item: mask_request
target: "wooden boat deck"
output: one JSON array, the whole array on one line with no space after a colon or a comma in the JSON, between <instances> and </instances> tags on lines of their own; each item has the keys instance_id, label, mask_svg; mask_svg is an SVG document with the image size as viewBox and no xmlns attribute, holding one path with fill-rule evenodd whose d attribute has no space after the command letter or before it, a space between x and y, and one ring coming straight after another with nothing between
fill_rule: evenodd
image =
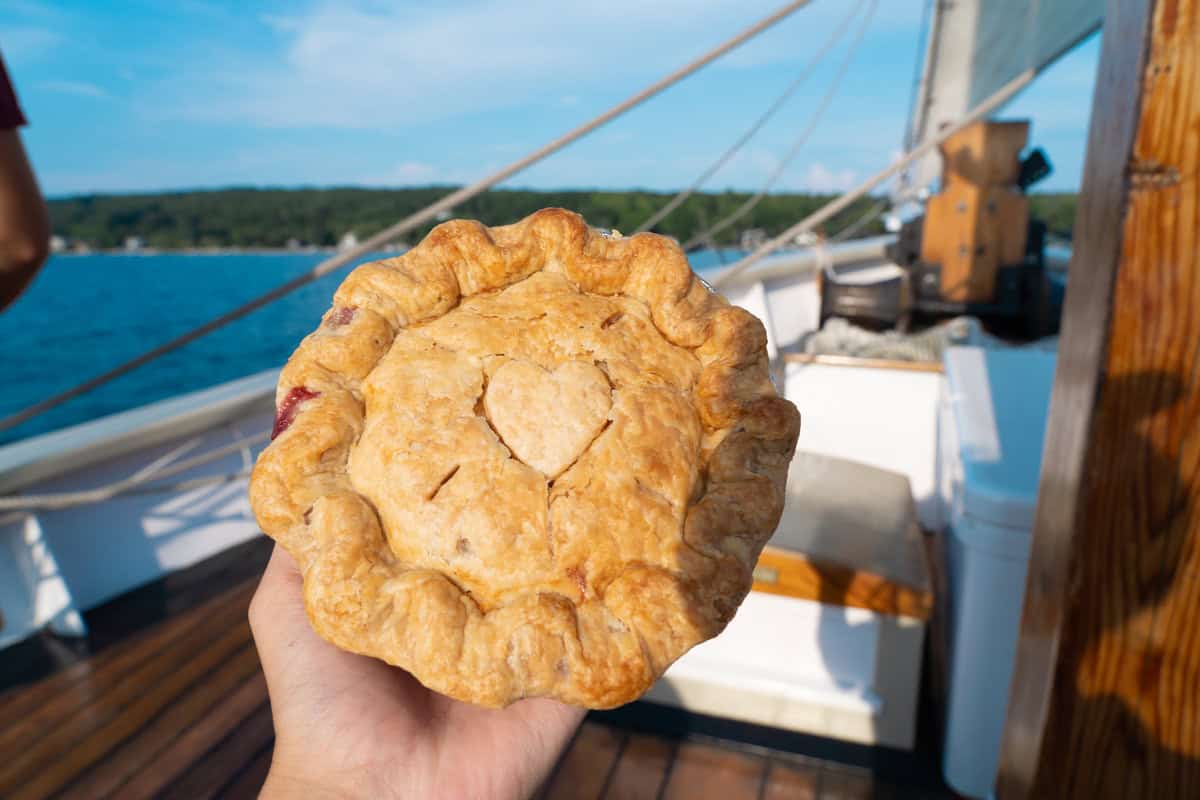
<instances>
[{"instance_id":1,"label":"wooden boat deck","mask_svg":"<svg viewBox=\"0 0 1200 800\"><path fill-rule=\"evenodd\" d=\"M262 541L246 544L194 568L128 594L86 615L92 631L89 654L73 652L48 636L0 654L0 680L11 687L0 696L0 798L236 798L256 796L270 764L274 731L266 689L246 618L247 606L269 548ZM539 795L544 798L822 798L933 797L942 795L884 783L866 769L690 733L658 734L628 725L628 714L595 714L584 723ZM29 683L30 666L51 674Z\"/></svg>"}]
</instances>

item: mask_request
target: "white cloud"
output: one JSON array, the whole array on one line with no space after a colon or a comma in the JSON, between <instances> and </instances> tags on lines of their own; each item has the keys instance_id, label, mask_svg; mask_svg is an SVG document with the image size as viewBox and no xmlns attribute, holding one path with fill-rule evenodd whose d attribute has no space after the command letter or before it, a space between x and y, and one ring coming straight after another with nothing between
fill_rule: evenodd
<instances>
[{"instance_id":1,"label":"white cloud","mask_svg":"<svg viewBox=\"0 0 1200 800\"><path fill-rule=\"evenodd\" d=\"M546 102L570 105L588 89L631 90L681 64L777 8L777 0L655 0L610 0L604 4L533 0L521 3L475 0L455 8L371 3L320 3L308 8L289 9L288 16L260 16L282 47L282 52L267 51L244 63L226 60L224 70L214 72L209 63L191 79L196 87L210 90L185 113L195 118L247 121L270 127L397 128L463 114ZM780 60L792 61L820 41L845 9L838 3L816 2L782 23L763 40L754 41L735 51L741 60L722 60L716 70Z\"/></svg>"},{"instance_id":2,"label":"white cloud","mask_svg":"<svg viewBox=\"0 0 1200 800\"><path fill-rule=\"evenodd\" d=\"M436 182L438 177L438 170L430 164L412 161L405 161L379 177L380 182L401 186L423 184L430 184Z\"/></svg>"},{"instance_id":3,"label":"white cloud","mask_svg":"<svg viewBox=\"0 0 1200 800\"><path fill-rule=\"evenodd\" d=\"M41 90L92 98L106 98L110 95L106 90L94 84L82 81L58 80L46 80L37 82L34 86Z\"/></svg>"},{"instance_id":4,"label":"white cloud","mask_svg":"<svg viewBox=\"0 0 1200 800\"><path fill-rule=\"evenodd\" d=\"M5 59L11 64L34 60L50 54L63 43L64 38L60 33L46 28L30 26L8 25L4 28L3 51Z\"/></svg>"},{"instance_id":5,"label":"white cloud","mask_svg":"<svg viewBox=\"0 0 1200 800\"><path fill-rule=\"evenodd\" d=\"M436 185L440 186L461 185L470 183L500 168L502 164L493 160L489 160L474 166L458 167L438 167L429 163L418 161L404 161L391 167L359 174L347 181L344 177L342 182L356 185L388 188Z\"/></svg>"},{"instance_id":6,"label":"white cloud","mask_svg":"<svg viewBox=\"0 0 1200 800\"><path fill-rule=\"evenodd\" d=\"M858 181L858 172L852 169L832 169L820 162L811 163L806 171L801 186L806 189L817 192L838 192L845 191L853 187Z\"/></svg>"},{"instance_id":7,"label":"white cloud","mask_svg":"<svg viewBox=\"0 0 1200 800\"><path fill-rule=\"evenodd\" d=\"M30 0L5 0L0 5L0 40L3 56L10 69L19 72L24 63L44 60L57 54L59 48L68 40L63 32L65 16L63 10L52 4Z\"/></svg>"},{"instance_id":8,"label":"white cloud","mask_svg":"<svg viewBox=\"0 0 1200 800\"><path fill-rule=\"evenodd\" d=\"M860 172L854 169L831 166L828 162L807 160L802 152L799 157L786 168L771 187L770 192L832 192L843 191L856 185L860 179ZM705 188L710 191L728 188L753 191L760 189L779 167L780 158L772 152L759 148L748 148L736 156Z\"/></svg>"}]
</instances>

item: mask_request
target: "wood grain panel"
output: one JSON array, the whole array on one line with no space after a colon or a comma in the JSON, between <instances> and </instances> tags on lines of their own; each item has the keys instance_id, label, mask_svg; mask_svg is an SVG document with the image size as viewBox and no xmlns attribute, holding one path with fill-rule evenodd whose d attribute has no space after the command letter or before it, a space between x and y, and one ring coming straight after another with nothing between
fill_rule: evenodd
<instances>
[{"instance_id":1,"label":"wood grain panel","mask_svg":"<svg viewBox=\"0 0 1200 800\"><path fill-rule=\"evenodd\" d=\"M768 546L763 551L755 568L753 590L830 604L868 609L883 614L928 620L933 608L933 595L930 590L910 587L862 569L813 560L801 554Z\"/></svg>"},{"instance_id":2,"label":"wood grain panel","mask_svg":"<svg viewBox=\"0 0 1200 800\"><path fill-rule=\"evenodd\" d=\"M1195 616L1200 603L1200 289L1200 5L1196 0L1122 0L1109 5L1076 239L1044 465L1027 595L1002 759L1000 797L1179 798L1200 796L1200 635Z\"/></svg>"}]
</instances>

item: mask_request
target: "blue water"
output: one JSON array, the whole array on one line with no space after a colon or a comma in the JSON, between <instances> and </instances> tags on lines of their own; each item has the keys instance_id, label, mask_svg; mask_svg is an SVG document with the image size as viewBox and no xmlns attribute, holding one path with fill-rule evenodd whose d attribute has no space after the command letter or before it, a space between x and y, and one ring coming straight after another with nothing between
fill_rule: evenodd
<instances>
[{"instance_id":1,"label":"blue water","mask_svg":"<svg viewBox=\"0 0 1200 800\"><path fill-rule=\"evenodd\" d=\"M205 322L307 270L324 258L323 254L276 254L194 255L166 254L149 256L121 255L64 256L52 258L26 293L0 317L0 373L4 378L4 391L0 393L0 415L8 414L107 370ZM0 435L0 444L89 420L282 365L299 340L317 325L345 271L339 271L153 362ZM704 251L692 255L692 267L702 272L721 264L716 252ZM742 254L727 250L722 255L731 262Z\"/></svg>"}]
</instances>

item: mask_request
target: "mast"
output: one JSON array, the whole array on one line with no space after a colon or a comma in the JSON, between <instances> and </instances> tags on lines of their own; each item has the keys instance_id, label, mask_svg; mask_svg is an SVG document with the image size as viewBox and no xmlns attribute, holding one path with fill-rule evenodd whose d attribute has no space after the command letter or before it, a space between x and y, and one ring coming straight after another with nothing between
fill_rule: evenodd
<instances>
[{"instance_id":1,"label":"mast","mask_svg":"<svg viewBox=\"0 0 1200 800\"><path fill-rule=\"evenodd\" d=\"M1200 148L1195 137L1200 114L1200 0L1111 0L1099 67L1054 390L1049 416L1022 623L1000 765L999 798L1194 798L1200 796L1200 645L1195 614L1200 606L1200 326L1196 323L1200 299Z\"/></svg>"}]
</instances>

